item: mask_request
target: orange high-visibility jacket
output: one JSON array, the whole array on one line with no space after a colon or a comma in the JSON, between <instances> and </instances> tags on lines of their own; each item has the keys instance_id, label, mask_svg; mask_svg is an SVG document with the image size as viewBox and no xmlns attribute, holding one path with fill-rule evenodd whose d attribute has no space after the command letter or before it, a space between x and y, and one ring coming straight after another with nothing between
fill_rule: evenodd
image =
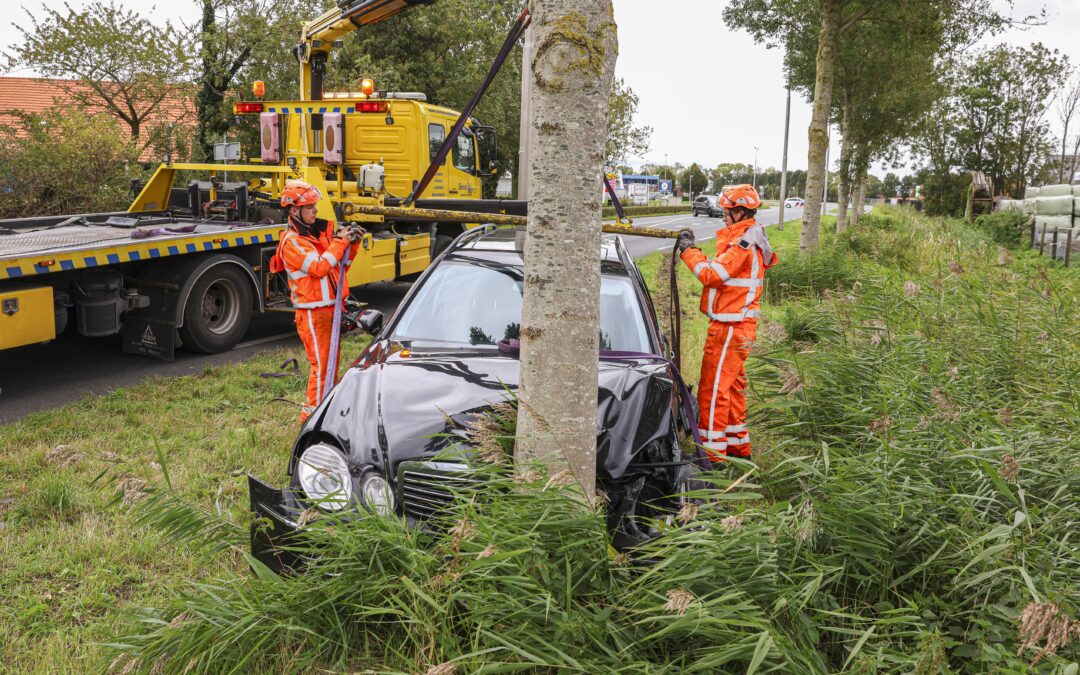
<instances>
[{"instance_id":1,"label":"orange high-visibility jacket","mask_svg":"<svg viewBox=\"0 0 1080 675\"><path fill-rule=\"evenodd\" d=\"M682 259L704 286L699 309L712 320L723 322L737 322L758 317L765 270L776 264L777 258L770 245L763 226L748 218L717 232L717 255L711 262L700 249L694 247L688 248L682 253Z\"/></svg>"},{"instance_id":2,"label":"orange high-visibility jacket","mask_svg":"<svg viewBox=\"0 0 1080 675\"><path fill-rule=\"evenodd\" d=\"M349 245L345 239L333 237L334 223L330 221L318 236L303 236L292 227L287 228L279 242L277 254L288 277L293 306L298 309L305 309L332 306L337 298L337 279L338 265ZM276 265L271 265L272 271Z\"/></svg>"}]
</instances>

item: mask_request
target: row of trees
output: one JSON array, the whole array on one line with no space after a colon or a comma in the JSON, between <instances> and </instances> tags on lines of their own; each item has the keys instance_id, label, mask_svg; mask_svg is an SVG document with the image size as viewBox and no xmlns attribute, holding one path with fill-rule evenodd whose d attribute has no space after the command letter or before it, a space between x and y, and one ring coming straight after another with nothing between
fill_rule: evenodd
<instances>
[{"instance_id":1,"label":"row of trees","mask_svg":"<svg viewBox=\"0 0 1080 675\"><path fill-rule=\"evenodd\" d=\"M936 87L947 55L956 53L979 40L1004 28L1010 20L998 7L1012 4L981 0L898 0L894 2L875 2L871 0L732 0L723 11L726 23L733 28L747 30L757 42L784 49L788 86L812 100L813 110L809 130L808 166L801 246L804 251L818 247L820 204L825 185L826 161L830 125L838 124L842 138L839 166L841 207L838 228L846 227L848 198L854 201L854 214L858 214L865 195L869 168L872 162L894 158L902 143L912 138L921 119L934 104Z\"/></svg>"},{"instance_id":2,"label":"row of trees","mask_svg":"<svg viewBox=\"0 0 1080 675\"><path fill-rule=\"evenodd\" d=\"M1080 78L1067 88L1070 66L1067 58L1037 43L1025 48L999 46L944 62L934 95L934 106L922 117L911 145L925 165L920 173L928 210L932 213L957 215L962 212L971 172L984 172L993 182L995 195L1020 196L1028 183L1069 182L1076 170L1075 156L1080 137L1075 131L1080 94ZM1063 136L1055 139L1051 126L1056 101Z\"/></svg>"}]
</instances>

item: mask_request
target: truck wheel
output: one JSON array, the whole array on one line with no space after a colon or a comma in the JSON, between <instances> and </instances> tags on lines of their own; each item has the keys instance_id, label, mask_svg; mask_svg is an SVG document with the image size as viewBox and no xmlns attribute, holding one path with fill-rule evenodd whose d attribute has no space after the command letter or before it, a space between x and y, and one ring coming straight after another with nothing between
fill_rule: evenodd
<instances>
[{"instance_id":1,"label":"truck wheel","mask_svg":"<svg viewBox=\"0 0 1080 675\"><path fill-rule=\"evenodd\" d=\"M235 346L247 331L252 313L252 292L249 280L237 266L225 264L210 268L193 286L184 308L184 321L180 331L185 347L191 351L203 353L218 353L226 351Z\"/></svg>"},{"instance_id":2,"label":"truck wheel","mask_svg":"<svg viewBox=\"0 0 1080 675\"><path fill-rule=\"evenodd\" d=\"M447 248L448 248L455 238L449 235L437 234L434 239L432 246L431 257L432 261Z\"/></svg>"}]
</instances>

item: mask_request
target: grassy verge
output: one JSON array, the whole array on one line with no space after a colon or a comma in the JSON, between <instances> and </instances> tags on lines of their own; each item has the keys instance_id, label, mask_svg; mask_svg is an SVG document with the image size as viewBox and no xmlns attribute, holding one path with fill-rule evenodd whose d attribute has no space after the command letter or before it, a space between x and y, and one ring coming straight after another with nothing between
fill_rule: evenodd
<instances>
[{"instance_id":1,"label":"grassy verge","mask_svg":"<svg viewBox=\"0 0 1080 675\"><path fill-rule=\"evenodd\" d=\"M710 508L688 513L636 560L606 550L601 519L543 479L502 481L498 500L461 503L440 529L422 536L388 519L368 518L346 528L315 522L313 535L327 546L319 573L291 579L249 574L237 549L179 543L139 523L140 507L108 503L163 486L162 457L174 488L203 513L192 513L187 527L241 520L245 495L242 470L281 481L296 411L270 398L299 398L303 381L260 379L285 357L275 353L189 379L155 382L0 428L2 517L0 617L9 629L0 656L12 670L85 670L121 656L116 666L173 672L295 672L321 669L445 673L505 669L616 672L1075 672L1080 614L1080 568L1076 538L1080 485L1080 276L1030 252L1002 249L985 235L956 221L930 221L900 209L882 209L848 234L825 236L820 253L800 256L797 225L769 233L782 262L768 274L766 312L749 366L756 468L743 464L717 475ZM696 382L705 324L695 310L700 289L683 266L679 271L685 376ZM90 482L103 469L120 469L148 483L129 482L119 496ZM655 255L640 262L662 308L667 262Z\"/></svg>"},{"instance_id":2,"label":"grassy verge","mask_svg":"<svg viewBox=\"0 0 1080 675\"><path fill-rule=\"evenodd\" d=\"M244 566L236 551L218 555L177 546L140 527L126 507L111 503L116 499L136 500L148 485L163 482L162 460L173 484L203 509L240 522L247 503L246 471L281 482L297 425L298 408L273 398L302 401L307 377L261 378L260 373L275 371L289 357L307 364L300 347L264 353L244 363L209 369L197 376L157 380L34 415L0 427L0 622L5 628L0 645L0 663L14 671L87 672L96 654L90 643L107 641L118 631L118 620L138 607L163 602L182 584ZM130 473L125 492L117 493L93 481L104 471ZM345 355L354 359L363 345L359 339L345 340Z\"/></svg>"}]
</instances>

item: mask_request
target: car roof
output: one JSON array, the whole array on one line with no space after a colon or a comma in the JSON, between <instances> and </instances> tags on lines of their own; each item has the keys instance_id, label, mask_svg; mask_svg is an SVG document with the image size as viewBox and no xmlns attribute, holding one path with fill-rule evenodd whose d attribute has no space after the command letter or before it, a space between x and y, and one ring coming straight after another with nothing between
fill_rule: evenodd
<instances>
[{"instance_id":1,"label":"car roof","mask_svg":"<svg viewBox=\"0 0 1080 675\"><path fill-rule=\"evenodd\" d=\"M452 246L449 252L455 255L467 254L471 258L488 259L506 264L523 264L523 252L525 227L499 227L486 233L480 233ZM619 254L624 245L619 235L603 234L601 238L601 261L624 263L624 259Z\"/></svg>"}]
</instances>

